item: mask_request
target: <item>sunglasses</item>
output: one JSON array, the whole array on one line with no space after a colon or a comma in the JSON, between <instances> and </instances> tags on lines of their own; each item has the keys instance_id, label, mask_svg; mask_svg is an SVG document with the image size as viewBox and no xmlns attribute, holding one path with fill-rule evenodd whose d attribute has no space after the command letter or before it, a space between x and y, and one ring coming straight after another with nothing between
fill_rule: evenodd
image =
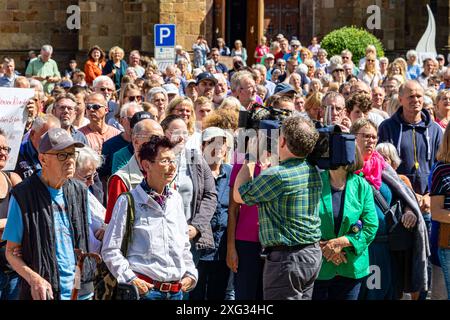
<instances>
[{"instance_id":1,"label":"sunglasses","mask_svg":"<svg viewBox=\"0 0 450 320\"><path fill-rule=\"evenodd\" d=\"M103 107L105 107L104 105L94 104L87 104L86 107L87 110L94 110L96 111Z\"/></svg>"},{"instance_id":2,"label":"sunglasses","mask_svg":"<svg viewBox=\"0 0 450 320\"><path fill-rule=\"evenodd\" d=\"M130 102L138 101L142 101L142 96L138 95L139 96L129 96L127 97Z\"/></svg>"},{"instance_id":3,"label":"sunglasses","mask_svg":"<svg viewBox=\"0 0 450 320\"><path fill-rule=\"evenodd\" d=\"M112 92L115 90L109 88L103 87L102 87L99 89L103 92L107 92L105 91Z\"/></svg>"}]
</instances>

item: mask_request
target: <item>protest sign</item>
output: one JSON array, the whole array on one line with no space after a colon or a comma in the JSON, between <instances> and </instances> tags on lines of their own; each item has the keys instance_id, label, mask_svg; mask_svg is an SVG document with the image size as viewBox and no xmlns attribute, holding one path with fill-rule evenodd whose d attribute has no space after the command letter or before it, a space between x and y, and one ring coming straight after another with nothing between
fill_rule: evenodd
<instances>
[{"instance_id":1,"label":"protest sign","mask_svg":"<svg viewBox=\"0 0 450 320\"><path fill-rule=\"evenodd\" d=\"M0 88L0 127L6 134L8 144L11 149L8 161L4 169L5 171L14 170L16 164L26 122L28 113L26 109L26 105L29 100L35 96L35 89L4 88Z\"/></svg>"}]
</instances>

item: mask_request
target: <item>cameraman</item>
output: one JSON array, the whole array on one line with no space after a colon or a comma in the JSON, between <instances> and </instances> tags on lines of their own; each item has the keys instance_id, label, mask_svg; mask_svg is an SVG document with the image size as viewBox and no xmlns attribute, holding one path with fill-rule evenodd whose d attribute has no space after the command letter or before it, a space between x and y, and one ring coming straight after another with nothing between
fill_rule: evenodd
<instances>
[{"instance_id":1,"label":"cameraman","mask_svg":"<svg viewBox=\"0 0 450 320\"><path fill-rule=\"evenodd\" d=\"M236 179L233 195L236 202L251 205L258 204L259 214L259 237L262 245L268 252L263 275L264 300L278 300L282 299L297 300L311 300L314 282L320 269L322 255L319 245L319 241L321 237L319 213L319 204L322 185L320 176L317 169L309 164L305 159L315 146L319 136L312 122L302 117L290 117L283 122L279 142L279 149L280 165L271 167L263 171L261 175L253 179L255 164L246 162L242 167Z\"/></svg>"}]
</instances>

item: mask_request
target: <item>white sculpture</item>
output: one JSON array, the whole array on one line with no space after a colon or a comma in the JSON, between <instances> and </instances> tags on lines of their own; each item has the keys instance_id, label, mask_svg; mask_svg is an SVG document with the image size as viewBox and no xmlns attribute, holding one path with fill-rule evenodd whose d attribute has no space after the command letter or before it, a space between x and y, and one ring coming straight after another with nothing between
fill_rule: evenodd
<instances>
[{"instance_id":1,"label":"white sculpture","mask_svg":"<svg viewBox=\"0 0 450 320\"><path fill-rule=\"evenodd\" d=\"M425 32L419 42L416 48L418 55L418 63L421 64L423 60L429 57L436 58L437 52L435 44L436 34L436 24L434 16L432 11L428 4L427 7L429 18L427 28Z\"/></svg>"}]
</instances>

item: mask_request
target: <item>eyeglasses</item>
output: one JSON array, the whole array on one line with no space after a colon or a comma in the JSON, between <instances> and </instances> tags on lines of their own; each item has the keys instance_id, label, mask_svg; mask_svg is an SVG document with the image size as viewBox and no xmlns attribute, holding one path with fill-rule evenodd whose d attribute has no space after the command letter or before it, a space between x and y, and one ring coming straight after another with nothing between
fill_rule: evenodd
<instances>
[{"instance_id":1,"label":"eyeglasses","mask_svg":"<svg viewBox=\"0 0 450 320\"><path fill-rule=\"evenodd\" d=\"M129 96L127 97L130 102L138 101L142 101L142 96L138 95L136 96Z\"/></svg>"},{"instance_id":2,"label":"eyeglasses","mask_svg":"<svg viewBox=\"0 0 450 320\"><path fill-rule=\"evenodd\" d=\"M0 150L8 154L11 152L11 148L7 146L0 146Z\"/></svg>"},{"instance_id":3,"label":"eyeglasses","mask_svg":"<svg viewBox=\"0 0 450 320\"><path fill-rule=\"evenodd\" d=\"M77 158L79 154L78 150L73 153L64 152L56 153L46 153L44 154L56 156L59 161L61 162L66 161L69 157L72 158Z\"/></svg>"},{"instance_id":4,"label":"eyeglasses","mask_svg":"<svg viewBox=\"0 0 450 320\"><path fill-rule=\"evenodd\" d=\"M164 159L156 159L150 162L154 163L158 163L162 165L167 166L170 164L171 165L176 165L177 163L177 161L176 160Z\"/></svg>"},{"instance_id":5,"label":"eyeglasses","mask_svg":"<svg viewBox=\"0 0 450 320\"><path fill-rule=\"evenodd\" d=\"M109 91L107 92L112 92L115 90L105 87L100 87L102 88L98 88L103 92Z\"/></svg>"},{"instance_id":6,"label":"eyeglasses","mask_svg":"<svg viewBox=\"0 0 450 320\"><path fill-rule=\"evenodd\" d=\"M327 108L331 110L335 110L336 112L340 112L344 110L344 107L334 106L330 105L328 106L322 106L323 108Z\"/></svg>"},{"instance_id":7,"label":"eyeglasses","mask_svg":"<svg viewBox=\"0 0 450 320\"><path fill-rule=\"evenodd\" d=\"M94 181L98 176L98 172L95 171L94 173L87 175L81 178L82 181L86 182L91 180Z\"/></svg>"},{"instance_id":8,"label":"eyeglasses","mask_svg":"<svg viewBox=\"0 0 450 320\"><path fill-rule=\"evenodd\" d=\"M60 105L56 107L58 108L57 109L61 110L62 111L65 109L67 109L67 111L71 112L75 110L75 108L71 106L68 106Z\"/></svg>"},{"instance_id":9,"label":"eyeglasses","mask_svg":"<svg viewBox=\"0 0 450 320\"><path fill-rule=\"evenodd\" d=\"M86 107L87 110L94 110L96 111L103 107L105 107L104 105L94 104L87 104Z\"/></svg>"},{"instance_id":10,"label":"eyeglasses","mask_svg":"<svg viewBox=\"0 0 450 320\"><path fill-rule=\"evenodd\" d=\"M379 139L378 138L376 135L374 135L363 133L359 133L357 134L362 136L364 140L370 140L370 139L375 141Z\"/></svg>"}]
</instances>

